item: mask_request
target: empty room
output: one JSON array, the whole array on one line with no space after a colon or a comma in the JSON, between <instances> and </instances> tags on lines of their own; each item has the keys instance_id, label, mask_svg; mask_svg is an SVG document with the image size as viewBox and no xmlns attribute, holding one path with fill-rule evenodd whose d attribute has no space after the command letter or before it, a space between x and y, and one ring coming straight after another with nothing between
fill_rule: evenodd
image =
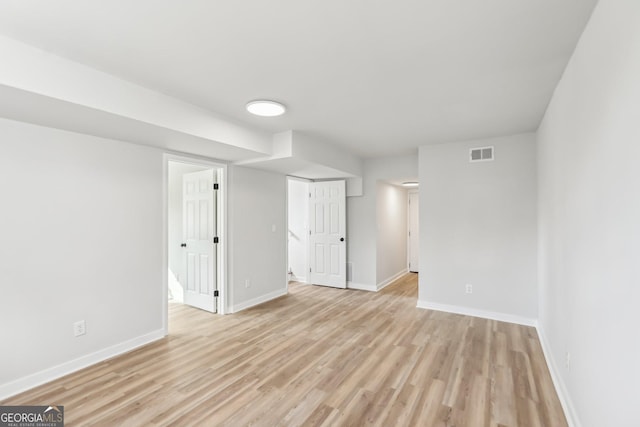
<instances>
[{"instance_id":1,"label":"empty room","mask_svg":"<svg viewBox=\"0 0 640 427\"><path fill-rule=\"evenodd\" d=\"M637 0L523 1L504 0L294 1L23 1L0 2L0 273L0 426L166 426L309 426L594 427L639 425L640 341L634 331L640 320L640 61L640 4Z\"/></svg>"}]
</instances>

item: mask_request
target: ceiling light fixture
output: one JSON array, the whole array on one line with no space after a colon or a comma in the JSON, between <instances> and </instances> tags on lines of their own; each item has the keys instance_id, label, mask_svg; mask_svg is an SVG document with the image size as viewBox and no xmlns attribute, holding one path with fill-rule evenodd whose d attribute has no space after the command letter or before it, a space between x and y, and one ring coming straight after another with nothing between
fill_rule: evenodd
<instances>
[{"instance_id":1,"label":"ceiling light fixture","mask_svg":"<svg viewBox=\"0 0 640 427\"><path fill-rule=\"evenodd\" d=\"M418 187L419 185L419 183L414 181L407 181L409 182L404 182L403 181L402 186L407 187Z\"/></svg>"},{"instance_id":2,"label":"ceiling light fixture","mask_svg":"<svg viewBox=\"0 0 640 427\"><path fill-rule=\"evenodd\" d=\"M282 104L274 101L266 100L255 100L247 103L246 107L247 111L255 115L265 117L274 117L279 116L285 113L286 107Z\"/></svg>"}]
</instances>

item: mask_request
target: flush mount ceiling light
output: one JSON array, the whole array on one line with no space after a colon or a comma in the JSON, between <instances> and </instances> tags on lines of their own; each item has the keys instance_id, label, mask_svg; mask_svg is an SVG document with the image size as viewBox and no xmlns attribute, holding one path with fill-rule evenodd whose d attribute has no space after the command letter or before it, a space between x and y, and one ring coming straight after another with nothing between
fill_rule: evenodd
<instances>
[{"instance_id":1,"label":"flush mount ceiling light","mask_svg":"<svg viewBox=\"0 0 640 427\"><path fill-rule=\"evenodd\" d=\"M402 186L407 187L418 187L419 185L419 183L414 181L407 181L409 182L404 182L403 181Z\"/></svg>"},{"instance_id":2,"label":"flush mount ceiling light","mask_svg":"<svg viewBox=\"0 0 640 427\"><path fill-rule=\"evenodd\" d=\"M274 101L266 100L255 100L247 103L246 107L247 111L255 115L265 117L274 117L279 116L285 113L286 109L284 105L280 103Z\"/></svg>"}]
</instances>

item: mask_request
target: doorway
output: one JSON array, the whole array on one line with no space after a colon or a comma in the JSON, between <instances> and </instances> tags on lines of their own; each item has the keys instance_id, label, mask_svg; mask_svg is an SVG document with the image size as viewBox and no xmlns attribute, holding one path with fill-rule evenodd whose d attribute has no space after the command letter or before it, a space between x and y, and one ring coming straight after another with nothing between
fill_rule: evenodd
<instances>
[{"instance_id":1,"label":"doorway","mask_svg":"<svg viewBox=\"0 0 640 427\"><path fill-rule=\"evenodd\" d=\"M288 270L288 283L304 283L341 288L346 288L346 180L330 180L312 181L288 176L287 182Z\"/></svg>"},{"instance_id":2,"label":"doorway","mask_svg":"<svg viewBox=\"0 0 640 427\"><path fill-rule=\"evenodd\" d=\"M310 183L309 206L309 282L313 284L346 289L346 180L328 180Z\"/></svg>"},{"instance_id":3,"label":"doorway","mask_svg":"<svg viewBox=\"0 0 640 427\"><path fill-rule=\"evenodd\" d=\"M165 297L164 324L167 331L169 304L184 304L214 313L224 313L225 241L225 185L226 165L171 155L165 155L165 250L165 265L166 279L164 285Z\"/></svg>"}]
</instances>

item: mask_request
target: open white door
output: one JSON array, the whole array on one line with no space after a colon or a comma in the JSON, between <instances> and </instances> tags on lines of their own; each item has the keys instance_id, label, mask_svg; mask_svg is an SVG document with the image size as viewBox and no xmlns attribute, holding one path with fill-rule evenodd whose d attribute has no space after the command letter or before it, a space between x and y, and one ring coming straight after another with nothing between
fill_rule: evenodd
<instances>
[{"instance_id":1,"label":"open white door","mask_svg":"<svg viewBox=\"0 0 640 427\"><path fill-rule=\"evenodd\" d=\"M184 303L211 312L216 312L216 299L215 294L217 273L216 246L215 242L217 226L216 221L217 210L214 186L216 174L213 169L185 174L183 178L183 199L184 239L182 245L185 249L186 265L186 275L184 283Z\"/></svg>"},{"instance_id":2,"label":"open white door","mask_svg":"<svg viewBox=\"0 0 640 427\"><path fill-rule=\"evenodd\" d=\"M344 179L335 181L314 182L310 184L309 211L309 225L310 229L309 242L310 247L309 254L310 273L308 282L312 284L329 286L346 289L346 196Z\"/></svg>"},{"instance_id":3,"label":"open white door","mask_svg":"<svg viewBox=\"0 0 640 427\"><path fill-rule=\"evenodd\" d=\"M419 193L415 192L408 194L408 225L409 223L408 237L409 271L414 272L419 272Z\"/></svg>"}]
</instances>

